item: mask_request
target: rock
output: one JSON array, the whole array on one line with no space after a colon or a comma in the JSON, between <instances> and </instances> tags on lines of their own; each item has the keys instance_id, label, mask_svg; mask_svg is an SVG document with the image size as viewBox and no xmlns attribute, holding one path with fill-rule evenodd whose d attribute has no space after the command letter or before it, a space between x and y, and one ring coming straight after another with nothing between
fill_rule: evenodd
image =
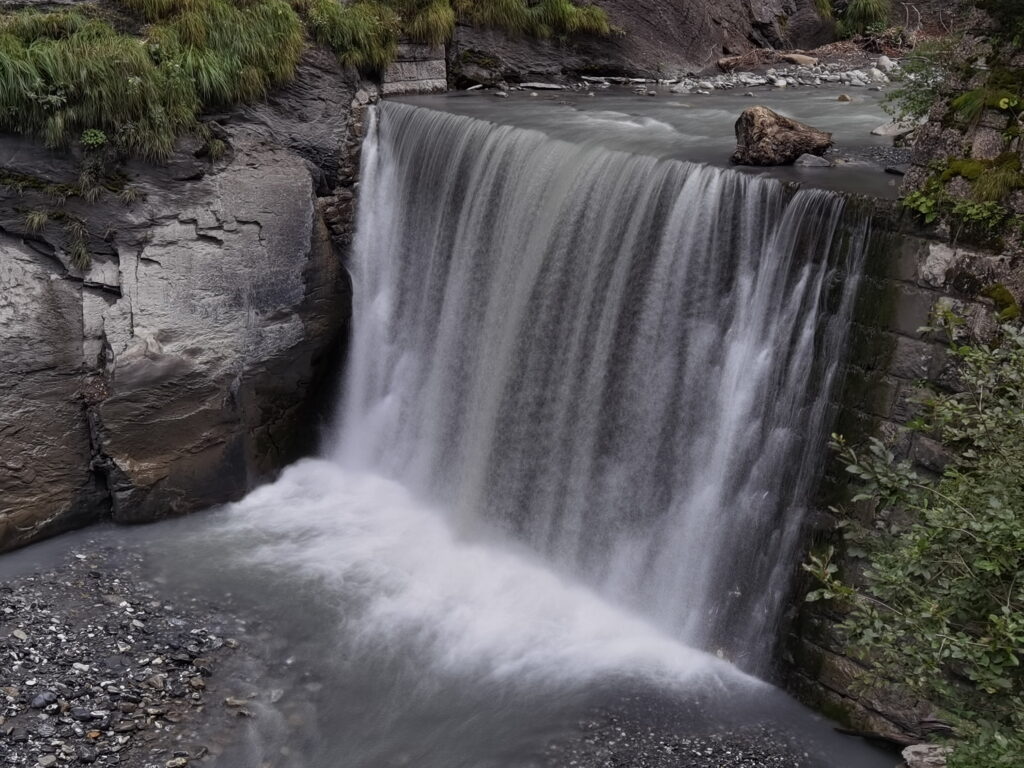
<instances>
[{"instance_id":1,"label":"rock","mask_svg":"<svg viewBox=\"0 0 1024 768\"><path fill-rule=\"evenodd\" d=\"M781 115L763 106L756 106L745 109L736 123L737 148L732 157L732 162L736 164L761 166L791 164L803 154L822 155L832 146L832 135Z\"/></svg>"},{"instance_id":2,"label":"rock","mask_svg":"<svg viewBox=\"0 0 1024 768\"><path fill-rule=\"evenodd\" d=\"M894 166L888 166L884 169L885 173L893 175L901 176L905 176L908 171L910 167L909 163L904 165Z\"/></svg>"},{"instance_id":3,"label":"rock","mask_svg":"<svg viewBox=\"0 0 1024 768\"><path fill-rule=\"evenodd\" d=\"M22 210L53 203L39 192L0 191L0 401L0 552L109 516L121 522L140 522L203 508L242 496L255 477L265 477L312 447L307 423L331 395L350 305L348 282L326 225L317 190L349 174L340 150L349 137L348 114L355 90L329 56L330 63L304 59L295 82L276 92L273 100L233 114L226 137L233 150L215 166L181 151L204 170L195 179L176 180L170 168L131 162L125 169L129 185L145 195L129 208L111 194L91 204L69 199L67 212L86 221L93 264L84 272L68 264L60 225L49 226L26 240ZM4 134L0 141L6 171L62 179L74 166L74 159ZM31 462L6 467L6 457L31 457Z\"/></svg>"},{"instance_id":4,"label":"rock","mask_svg":"<svg viewBox=\"0 0 1024 768\"><path fill-rule=\"evenodd\" d=\"M19 629L15 629L11 634L12 637L23 642L28 640L28 635L23 631Z\"/></svg>"},{"instance_id":5,"label":"rock","mask_svg":"<svg viewBox=\"0 0 1024 768\"><path fill-rule=\"evenodd\" d=\"M165 768L185 768L188 764L188 759L184 757L177 757L165 762Z\"/></svg>"},{"instance_id":6,"label":"rock","mask_svg":"<svg viewBox=\"0 0 1024 768\"><path fill-rule=\"evenodd\" d=\"M50 768L56 764L58 760L56 756L52 754L47 754L49 755L44 755L38 758L37 765L43 768Z\"/></svg>"},{"instance_id":7,"label":"rock","mask_svg":"<svg viewBox=\"0 0 1024 768\"><path fill-rule=\"evenodd\" d=\"M870 68L866 74L871 81L878 83L884 83L889 82L889 78L878 68Z\"/></svg>"},{"instance_id":8,"label":"rock","mask_svg":"<svg viewBox=\"0 0 1024 768\"><path fill-rule=\"evenodd\" d=\"M879 126L871 131L871 135L886 137L899 137L907 135L913 132L918 127L913 121L905 122L893 121L886 124Z\"/></svg>"},{"instance_id":9,"label":"rock","mask_svg":"<svg viewBox=\"0 0 1024 768\"><path fill-rule=\"evenodd\" d=\"M159 691L164 689L167 681L167 675L161 674L157 674L146 679L145 682L149 687Z\"/></svg>"},{"instance_id":10,"label":"rock","mask_svg":"<svg viewBox=\"0 0 1024 768\"><path fill-rule=\"evenodd\" d=\"M557 36L547 41L507 35L497 30L458 24L448 45L449 79L458 87L462 87L462 72L482 69L513 82L536 81L562 82L578 73L625 72L665 78L665 72L701 71L728 51L748 51L752 48L788 48L811 49L834 39L834 25L821 19L810 0L689 0L646 0L641 8L632 0L603 0L599 3L622 33L605 39L578 34L567 39Z\"/></svg>"},{"instance_id":11,"label":"rock","mask_svg":"<svg viewBox=\"0 0 1024 768\"><path fill-rule=\"evenodd\" d=\"M508 98L508 93L505 91L497 91L493 94L497 97L502 98Z\"/></svg>"},{"instance_id":12,"label":"rock","mask_svg":"<svg viewBox=\"0 0 1024 768\"><path fill-rule=\"evenodd\" d=\"M816 66L820 62L816 57L800 54L790 53L780 56L783 60L799 66L808 68Z\"/></svg>"},{"instance_id":13,"label":"rock","mask_svg":"<svg viewBox=\"0 0 1024 768\"><path fill-rule=\"evenodd\" d=\"M832 163L826 159L812 154L802 154L794 163L794 165L802 167L832 167Z\"/></svg>"},{"instance_id":14,"label":"rock","mask_svg":"<svg viewBox=\"0 0 1024 768\"><path fill-rule=\"evenodd\" d=\"M892 71L899 66L887 56L883 55L876 61L875 67L883 72L887 73Z\"/></svg>"},{"instance_id":15,"label":"rock","mask_svg":"<svg viewBox=\"0 0 1024 768\"><path fill-rule=\"evenodd\" d=\"M402 42L398 47L395 59L386 67L382 81L382 92L385 96L442 92L447 89L447 71L444 47ZM486 81L480 84L493 84Z\"/></svg>"},{"instance_id":16,"label":"rock","mask_svg":"<svg viewBox=\"0 0 1024 768\"><path fill-rule=\"evenodd\" d=\"M838 102L842 102L847 103L854 101L849 95L844 93L839 95L837 99Z\"/></svg>"},{"instance_id":17,"label":"rock","mask_svg":"<svg viewBox=\"0 0 1024 768\"><path fill-rule=\"evenodd\" d=\"M903 750L902 755L907 768L945 768L948 754L952 751L949 747L934 745L922 744L907 747Z\"/></svg>"},{"instance_id":18,"label":"rock","mask_svg":"<svg viewBox=\"0 0 1024 768\"><path fill-rule=\"evenodd\" d=\"M44 691L33 698L30 703L30 706L35 709L42 709L57 702L58 698L56 693L52 691Z\"/></svg>"}]
</instances>

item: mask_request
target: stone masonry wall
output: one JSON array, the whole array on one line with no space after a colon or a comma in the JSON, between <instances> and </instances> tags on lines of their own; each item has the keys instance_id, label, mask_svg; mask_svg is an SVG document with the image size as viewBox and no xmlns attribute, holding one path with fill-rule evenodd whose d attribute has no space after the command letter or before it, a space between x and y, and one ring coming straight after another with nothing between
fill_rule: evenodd
<instances>
[{"instance_id":1,"label":"stone masonry wall","mask_svg":"<svg viewBox=\"0 0 1024 768\"><path fill-rule=\"evenodd\" d=\"M950 308L966 319L965 331L975 338L986 338L996 327L994 302L983 295L987 286L1003 285L1020 300L1024 293L1021 270L1012 257L950 244L943 235L913 229L894 203L877 214L870 253L855 312L845 382L840 394L836 431L855 444L875 435L894 447L899 457L908 458L927 473L940 473L943 463L942 447L926 436L909 430L906 425L915 416L915 398L925 391L924 384L947 388L953 383L947 341L933 333L922 333L920 329L929 325L937 308ZM898 741L915 742L930 729L932 714L927 703L909 700L893 691L866 691L857 684L867 670L852 658L834 627L843 619L825 602L798 605L798 616L787 643L787 685L804 703L857 730L876 733ZM871 525L875 510L865 504L848 504L854 490L839 461L830 461L820 495L820 510L809 533L813 549L836 545L844 573L855 578L860 562L842 556L842 544L829 505L840 504L847 515ZM814 587L807 580L800 594Z\"/></svg>"}]
</instances>

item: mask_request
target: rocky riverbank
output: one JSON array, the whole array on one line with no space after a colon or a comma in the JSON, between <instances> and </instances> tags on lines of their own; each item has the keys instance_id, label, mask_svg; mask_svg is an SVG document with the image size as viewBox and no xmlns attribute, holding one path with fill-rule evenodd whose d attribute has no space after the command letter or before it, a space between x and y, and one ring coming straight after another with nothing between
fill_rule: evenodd
<instances>
[{"instance_id":1,"label":"rocky riverbank","mask_svg":"<svg viewBox=\"0 0 1024 768\"><path fill-rule=\"evenodd\" d=\"M168 601L140 576L141 554L90 541L74 549L51 568L9 576L0 590L0 748L4 766L38 768L72 765L123 766L130 768L179 768L218 755L239 736L237 720L251 714L247 701L229 696L232 690L224 683L251 662L245 644L246 622L198 600Z\"/></svg>"},{"instance_id":2,"label":"rocky riverbank","mask_svg":"<svg viewBox=\"0 0 1024 768\"><path fill-rule=\"evenodd\" d=\"M79 535L71 545L45 544L0 560L0 750L5 768L55 768L79 766L119 766L123 768L178 768L212 766L247 768L316 764L325 738L318 711L334 711L336 697L357 695L354 691L287 646L288 632L255 608L225 592L216 602L187 595L163 564L154 569L165 576L151 577L150 545L137 543L138 536L120 534L112 545L108 528L90 537ZM601 768L623 765L663 768L817 768L830 765L811 736L800 729L707 710L709 704L643 691L607 696L608 705L594 709L580 719L576 733L554 738L514 764L526 768ZM164 536L175 538L174 528L164 528Z\"/></svg>"}]
</instances>

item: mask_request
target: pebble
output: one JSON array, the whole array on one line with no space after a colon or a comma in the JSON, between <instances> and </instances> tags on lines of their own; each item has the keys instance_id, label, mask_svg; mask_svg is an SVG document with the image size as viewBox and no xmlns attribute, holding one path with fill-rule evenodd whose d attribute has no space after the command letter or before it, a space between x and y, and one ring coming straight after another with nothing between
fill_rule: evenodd
<instances>
[{"instance_id":1,"label":"pebble","mask_svg":"<svg viewBox=\"0 0 1024 768\"><path fill-rule=\"evenodd\" d=\"M57 694L52 691L44 691L33 698L30 705L33 709L42 709L57 702L58 698Z\"/></svg>"},{"instance_id":2,"label":"pebble","mask_svg":"<svg viewBox=\"0 0 1024 768\"><path fill-rule=\"evenodd\" d=\"M842 63L808 63L814 58L797 56L792 58L790 65L771 68L762 73L748 71L696 76L686 75L673 78L651 79L614 76L582 76L579 81L571 85L540 82L523 83L516 88L530 91L533 97L538 90L582 90L593 96L594 88L601 89L616 85L630 86L637 95L657 95L657 91L649 86L653 84L665 86L674 94L708 93L736 88L766 87L781 88L800 86L820 87L825 85L841 83L860 88L878 87L890 81L890 74L899 69L899 64L886 57L881 57L864 69L850 69ZM504 90L498 90L493 94L500 98L508 97Z\"/></svg>"},{"instance_id":3,"label":"pebble","mask_svg":"<svg viewBox=\"0 0 1024 768\"><path fill-rule=\"evenodd\" d=\"M92 544L89 549L81 548L64 563L50 571L15 577L0 588L0 616L18 627L0 636L3 676L0 699L0 764L14 768L49 768L92 764L105 768L152 768L173 757L176 766L187 766L189 755L206 754L199 743L201 726L225 741L242 736L235 732L236 713L204 707L207 684L223 657L240 644L220 639L241 629L232 618L226 626L206 624L212 614L194 600L187 611L149 596L137 575L142 556ZM187 746L191 748L180 757L175 751ZM153 755L167 755L157 764Z\"/></svg>"}]
</instances>

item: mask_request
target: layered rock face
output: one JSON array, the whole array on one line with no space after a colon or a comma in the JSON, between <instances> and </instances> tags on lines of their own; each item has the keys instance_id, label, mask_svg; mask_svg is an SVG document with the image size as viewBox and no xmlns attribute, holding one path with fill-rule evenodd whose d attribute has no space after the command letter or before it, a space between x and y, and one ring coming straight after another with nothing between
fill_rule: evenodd
<instances>
[{"instance_id":1,"label":"layered rock face","mask_svg":"<svg viewBox=\"0 0 1024 768\"><path fill-rule=\"evenodd\" d=\"M595 4L605 9L612 24L621 31L609 39L593 38L567 42L558 40L542 41L510 37L495 31L459 25L449 50L450 79L459 87L478 82L488 84L502 80L518 82L540 79L556 79L569 74L598 74L666 77L713 68L720 56L745 52L755 47L811 48L829 41L833 34L831 23L823 21L810 0L595 0Z\"/></svg>"},{"instance_id":2,"label":"layered rock face","mask_svg":"<svg viewBox=\"0 0 1024 768\"><path fill-rule=\"evenodd\" d=\"M0 191L0 540L0 551L109 515L121 522L147 521L233 499L314 443L320 391L332 389L343 346L351 292L337 245L351 229L352 109L355 86L326 59L312 55L293 84L267 102L222 120L230 153L218 162L195 157L186 145L165 168L137 164L129 168L128 186L141 195L128 206L108 192L92 204L74 197L57 207L52 195L78 171L73 159L7 135L0 140L0 163L6 175ZM84 271L73 266L68 254L67 221L84 223L92 262ZM51 211L44 225L28 226L33 212Z\"/></svg>"}]
</instances>

